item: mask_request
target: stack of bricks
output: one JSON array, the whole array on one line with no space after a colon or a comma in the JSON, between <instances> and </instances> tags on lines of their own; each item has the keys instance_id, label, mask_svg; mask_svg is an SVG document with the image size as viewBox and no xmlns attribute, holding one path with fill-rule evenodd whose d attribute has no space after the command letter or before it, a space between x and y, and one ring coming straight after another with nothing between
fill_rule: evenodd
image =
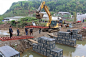
<instances>
[{"instance_id":1,"label":"stack of bricks","mask_svg":"<svg viewBox=\"0 0 86 57\"><path fill-rule=\"evenodd\" d=\"M38 44L35 44L34 42L33 47L33 51L35 51L45 56L52 57L63 57L63 50L59 48L55 48L55 39L49 38L42 36L44 37L39 37L38 40Z\"/></svg>"}]
</instances>

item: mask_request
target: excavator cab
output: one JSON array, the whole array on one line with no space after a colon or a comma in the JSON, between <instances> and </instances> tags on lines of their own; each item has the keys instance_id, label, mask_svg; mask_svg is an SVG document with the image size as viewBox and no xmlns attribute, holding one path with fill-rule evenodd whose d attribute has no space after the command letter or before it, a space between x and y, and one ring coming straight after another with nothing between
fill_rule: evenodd
<instances>
[{"instance_id":1,"label":"excavator cab","mask_svg":"<svg viewBox=\"0 0 86 57\"><path fill-rule=\"evenodd\" d=\"M52 27L56 26L57 22L58 21L51 21L50 27L51 26Z\"/></svg>"}]
</instances>

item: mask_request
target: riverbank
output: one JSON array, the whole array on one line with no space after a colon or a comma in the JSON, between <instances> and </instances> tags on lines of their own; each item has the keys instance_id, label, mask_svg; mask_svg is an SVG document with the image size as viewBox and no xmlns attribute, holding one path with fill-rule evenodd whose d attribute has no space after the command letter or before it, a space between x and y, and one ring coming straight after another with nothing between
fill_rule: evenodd
<instances>
[{"instance_id":1,"label":"riverbank","mask_svg":"<svg viewBox=\"0 0 86 57\"><path fill-rule=\"evenodd\" d=\"M29 44L28 40L13 40L9 41L0 41L0 47L6 45L8 45L12 47L18 51L22 54L24 53L24 50L31 48L30 44ZM68 28L62 27L60 31L67 31L69 29L79 29L80 31L84 30L82 29L84 25L85 26L86 23L76 23L78 24L73 24L74 27L72 28ZM38 37L45 36L47 37L47 33L49 32L41 32L41 34L39 34L39 29L34 28L33 31L34 29L33 35L30 36L33 36L35 41L36 40L37 40ZM10 25L8 25L8 27L5 27L6 25L4 27L0 28L0 31L2 35L0 35L0 37L5 37L9 36L9 28ZM20 36L25 36L25 28L19 28L20 32ZM12 27L13 31L13 36L17 36L17 28ZM29 37L30 35L29 30L31 29L29 27L28 32ZM57 35L57 32L54 32L56 33L52 33L55 35ZM4 34L2 33L7 33L8 35ZM83 37L85 37L86 38L85 34ZM84 42L82 40L82 43L80 45ZM84 34L86 33L85 31ZM86 45L85 42L84 44ZM63 45L62 44L62 46L63 46ZM58 46L57 45L57 47L58 47ZM66 48L66 47L65 46L65 48ZM69 46L69 48L70 48L70 47Z\"/></svg>"}]
</instances>

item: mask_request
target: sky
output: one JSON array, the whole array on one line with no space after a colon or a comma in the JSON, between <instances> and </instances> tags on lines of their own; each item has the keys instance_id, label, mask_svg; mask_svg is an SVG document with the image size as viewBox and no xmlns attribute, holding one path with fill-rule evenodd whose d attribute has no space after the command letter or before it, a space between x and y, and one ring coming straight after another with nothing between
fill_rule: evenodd
<instances>
[{"instance_id":1,"label":"sky","mask_svg":"<svg viewBox=\"0 0 86 57\"><path fill-rule=\"evenodd\" d=\"M13 2L24 1L26 0L0 0L0 15L4 14L11 6Z\"/></svg>"}]
</instances>

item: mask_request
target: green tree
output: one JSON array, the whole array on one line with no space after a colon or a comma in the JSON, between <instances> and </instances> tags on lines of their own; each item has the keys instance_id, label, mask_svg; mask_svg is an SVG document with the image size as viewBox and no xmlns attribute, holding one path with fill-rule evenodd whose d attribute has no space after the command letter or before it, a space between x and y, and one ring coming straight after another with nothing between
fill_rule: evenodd
<instances>
[{"instance_id":1,"label":"green tree","mask_svg":"<svg viewBox=\"0 0 86 57\"><path fill-rule=\"evenodd\" d=\"M19 16L17 15L27 16L29 14L33 14L34 12L32 11L36 11L36 8L37 10L40 5L42 1L43 1L47 1L46 2L45 6L46 5L49 7L49 11L52 12L56 13L61 11L64 12L69 12L73 14L73 12L77 12L86 13L86 1L84 0L41 0L41 1L39 0L27 0L29 1L24 1L14 2L10 8L10 9L7 10L4 15L5 17L8 16L17 16L15 15ZM43 9L42 11L44 11Z\"/></svg>"},{"instance_id":2,"label":"green tree","mask_svg":"<svg viewBox=\"0 0 86 57\"><path fill-rule=\"evenodd\" d=\"M12 20L11 23L12 26L16 26L16 24L15 20Z\"/></svg>"},{"instance_id":3,"label":"green tree","mask_svg":"<svg viewBox=\"0 0 86 57\"><path fill-rule=\"evenodd\" d=\"M51 12L51 15L55 14L53 13L55 12Z\"/></svg>"}]
</instances>

